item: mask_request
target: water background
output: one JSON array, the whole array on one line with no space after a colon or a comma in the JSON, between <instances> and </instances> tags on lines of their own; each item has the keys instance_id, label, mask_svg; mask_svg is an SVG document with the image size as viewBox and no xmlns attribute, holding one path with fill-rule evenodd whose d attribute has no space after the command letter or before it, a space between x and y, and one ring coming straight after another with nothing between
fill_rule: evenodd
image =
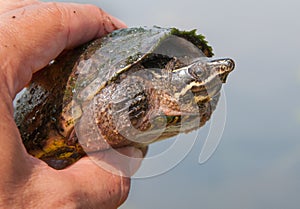
<instances>
[{"instance_id":1,"label":"water background","mask_svg":"<svg viewBox=\"0 0 300 209\"><path fill-rule=\"evenodd\" d=\"M224 87L226 93L227 109L227 117L225 129L219 147L211 158L205 164L199 165L198 159L202 144L201 139L196 142L191 151L184 160L171 170L161 175L150 178L133 180L130 194L128 199L121 209L142 209L165 208L180 209L184 208L195 209L298 209L300 204L300 98L299 94L300 86L300 12L300 1L296 0L279 1L275 0L253 0L249 1L231 0L204 1L198 0L187 0L183 1L161 0L144 1L130 0L105 0L99 1L91 0L85 1L81 0L76 2L95 4L126 22L128 26L149 26L156 25L168 27L173 26L183 29L196 29L205 35L212 46L217 57L232 57L236 62L236 71L229 76L228 82ZM150 147L150 153L154 153L164 148L167 144L160 143ZM182 140L189 140L189 135L182 135ZM207 131L205 126L203 132Z\"/></svg>"}]
</instances>

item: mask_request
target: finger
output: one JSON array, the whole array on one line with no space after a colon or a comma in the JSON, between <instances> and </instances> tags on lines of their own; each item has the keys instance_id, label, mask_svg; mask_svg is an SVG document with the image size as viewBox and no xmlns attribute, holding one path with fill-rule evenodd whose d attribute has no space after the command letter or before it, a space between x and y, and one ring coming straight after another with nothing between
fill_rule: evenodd
<instances>
[{"instance_id":1,"label":"finger","mask_svg":"<svg viewBox=\"0 0 300 209\"><path fill-rule=\"evenodd\" d=\"M6 76L7 80L8 89L12 97L30 81L32 74L46 65L66 48L70 48L88 41L97 37L102 36L116 29L126 27L123 23L114 18L95 6L89 5L70 4L62 3L40 3L42 4L32 5L4 14L0 16L0 60L1 64L0 68L2 73Z\"/></svg>"},{"instance_id":2,"label":"finger","mask_svg":"<svg viewBox=\"0 0 300 209\"><path fill-rule=\"evenodd\" d=\"M34 4L36 4L40 3L39 1L35 0L9 0L11 1L4 0L0 0L0 6L1 4L0 11L0 15L6 12L20 8L26 6Z\"/></svg>"},{"instance_id":3,"label":"finger","mask_svg":"<svg viewBox=\"0 0 300 209\"><path fill-rule=\"evenodd\" d=\"M143 156L143 152L140 150L136 148L132 147L125 147L121 149L112 149L106 152L99 152L93 153L88 155L90 160L91 160L98 166L113 174L118 175L129 177L133 176L134 174L140 166L142 159L142 157L135 157L135 155L142 156Z\"/></svg>"},{"instance_id":4,"label":"finger","mask_svg":"<svg viewBox=\"0 0 300 209\"><path fill-rule=\"evenodd\" d=\"M105 202L106 208L116 208L126 200L130 187L130 178L123 176L125 172L133 168L137 169L141 162L142 152L136 148L130 147L118 149L123 154L134 159L140 159L137 161L123 161L119 162L116 158L116 151L110 150L98 153L97 161L91 160L87 157L83 158L79 161L69 168L61 171L66 175L69 181L76 181L77 190L81 191L77 193L78 197L81 201L83 208L95 208L96 205L101 205ZM92 202L81 196L82 195L86 195L91 198L97 200L96 202ZM89 205L94 203L95 205Z\"/></svg>"}]
</instances>

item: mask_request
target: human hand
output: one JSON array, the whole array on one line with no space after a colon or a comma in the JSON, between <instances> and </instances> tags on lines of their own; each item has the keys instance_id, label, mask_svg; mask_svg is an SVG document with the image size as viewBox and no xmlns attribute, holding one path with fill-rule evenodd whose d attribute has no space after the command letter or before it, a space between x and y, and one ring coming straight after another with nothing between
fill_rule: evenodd
<instances>
[{"instance_id":1,"label":"human hand","mask_svg":"<svg viewBox=\"0 0 300 209\"><path fill-rule=\"evenodd\" d=\"M1 149L0 162L1 179L0 184L0 208L116 208L126 200L129 191L130 181L128 177L139 165L140 161L115 161L113 151L107 151L96 154L96 159L114 169L113 173L97 165L86 156L73 165L66 169L57 171L51 168L45 163L27 154L22 142L20 135L13 118L13 100L16 94L31 80L32 74L45 66L65 49L71 48L112 31L127 26L95 6L60 3L45 3L34 0L0 0L0 106L0 145ZM133 157L140 158L143 153L132 147L119 149L123 154Z\"/></svg>"}]
</instances>

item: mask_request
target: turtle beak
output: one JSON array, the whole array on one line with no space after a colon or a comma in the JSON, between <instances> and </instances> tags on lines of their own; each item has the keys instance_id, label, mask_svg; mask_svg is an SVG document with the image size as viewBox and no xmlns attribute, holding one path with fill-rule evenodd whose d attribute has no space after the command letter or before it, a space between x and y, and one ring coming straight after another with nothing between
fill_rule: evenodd
<instances>
[{"instance_id":1,"label":"turtle beak","mask_svg":"<svg viewBox=\"0 0 300 209\"><path fill-rule=\"evenodd\" d=\"M235 64L233 60L229 58L223 58L219 59L220 58L216 59L209 59L207 63L207 66L211 69L212 69L217 72L220 79L222 83L225 83L228 75L229 75L230 72L232 72L235 66Z\"/></svg>"}]
</instances>

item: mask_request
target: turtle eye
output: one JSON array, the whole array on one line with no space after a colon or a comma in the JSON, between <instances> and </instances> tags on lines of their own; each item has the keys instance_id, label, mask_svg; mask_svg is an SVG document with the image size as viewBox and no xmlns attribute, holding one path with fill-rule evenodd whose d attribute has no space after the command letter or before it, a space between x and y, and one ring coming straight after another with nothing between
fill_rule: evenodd
<instances>
[{"instance_id":1,"label":"turtle eye","mask_svg":"<svg viewBox=\"0 0 300 209\"><path fill-rule=\"evenodd\" d=\"M202 81L204 79L208 76L208 72L206 68L205 69L205 64L201 62L198 62L193 64L188 67L188 73L194 78L198 81Z\"/></svg>"}]
</instances>

